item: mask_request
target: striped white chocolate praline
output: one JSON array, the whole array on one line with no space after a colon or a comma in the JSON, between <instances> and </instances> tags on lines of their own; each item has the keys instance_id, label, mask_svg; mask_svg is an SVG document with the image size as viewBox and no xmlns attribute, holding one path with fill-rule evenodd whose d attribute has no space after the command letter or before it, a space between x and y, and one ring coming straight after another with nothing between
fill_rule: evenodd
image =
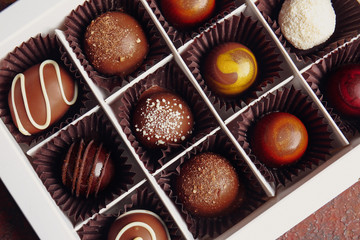
<instances>
[{"instance_id":1,"label":"striped white chocolate praline","mask_svg":"<svg viewBox=\"0 0 360 240\"><path fill-rule=\"evenodd\" d=\"M76 81L74 84L74 93L72 99L67 99L64 89L64 85L62 77L60 70L59 64L53 60L44 60L40 65L38 70L39 72L39 79L42 95L45 103L46 119L44 124L40 124L33 119L33 114L38 114L38 112L31 112L29 105L29 100L27 96L26 87L26 79L25 74L21 73L17 74L14 78L11 88L11 102L16 123L20 132L26 136L30 136L31 134L24 126L19 116L18 110L15 101L15 90L17 82L20 81L21 96L23 101L27 117L33 126L34 127L39 130L43 130L49 127L52 119L50 99L52 97L46 88L45 81L44 73L44 69L46 65L52 65L56 72L57 82L61 93L62 99L65 104L69 106L73 105L76 101L78 96L78 87Z\"/></svg>"},{"instance_id":2,"label":"striped white chocolate praline","mask_svg":"<svg viewBox=\"0 0 360 240\"><path fill-rule=\"evenodd\" d=\"M114 223L111 227L109 232L108 239L115 240L124 240L125 234L132 236L133 240L170 240L170 235L165 224L161 218L156 214L147 210L139 209L137 210L132 210L121 215L116 219ZM132 221L131 216L134 216L135 221ZM118 223L123 220L125 222L122 224ZM150 218L153 222L148 222ZM133 232L129 234L129 231L133 231ZM161 229L158 229L160 225Z\"/></svg>"}]
</instances>

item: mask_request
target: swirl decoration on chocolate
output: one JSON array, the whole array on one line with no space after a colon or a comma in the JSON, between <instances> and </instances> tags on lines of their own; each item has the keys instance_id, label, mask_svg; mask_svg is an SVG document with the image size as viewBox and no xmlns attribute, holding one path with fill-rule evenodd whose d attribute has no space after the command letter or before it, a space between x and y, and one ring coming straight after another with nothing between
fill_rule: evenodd
<instances>
[{"instance_id":1,"label":"swirl decoration on chocolate","mask_svg":"<svg viewBox=\"0 0 360 240\"><path fill-rule=\"evenodd\" d=\"M116 220L111 226L109 230L108 236L108 240L123 240L127 239L140 240L170 240L170 236L165 224L160 217L156 214L150 211L146 210L139 209L127 212L119 216Z\"/></svg>"},{"instance_id":2,"label":"swirl decoration on chocolate","mask_svg":"<svg viewBox=\"0 0 360 240\"><path fill-rule=\"evenodd\" d=\"M252 84L256 77L257 76L250 73L256 72L257 67L255 58L249 50L245 48L235 48L219 55L216 62L216 65L220 71L224 74L228 74L235 73L237 74L237 78L230 79L224 78L219 79L219 82L223 84L231 84L235 83L239 80L238 84L246 88Z\"/></svg>"},{"instance_id":3,"label":"swirl decoration on chocolate","mask_svg":"<svg viewBox=\"0 0 360 240\"><path fill-rule=\"evenodd\" d=\"M157 240L155 232L152 228L152 227L145 223L141 222L132 222L123 227L118 234L115 239L116 240L120 240L122 236L126 233L126 231L130 230L132 228L144 228L150 235L152 240ZM136 240L143 240L143 238L141 237L137 237L133 239Z\"/></svg>"},{"instance_id":4,"label":"swirl decoration on chocolate","mask_svg":"<svg viewBox=\"0 0 360 240\"><path fill-rule=\"evenodd\" d=\"M25 135L30 136L31 134L24 126L21 119L19 115L15 99L16 97L15 90L17 82L20 81L20 87L21 95L25 110L28 118L33 127L39 130L43 130L50 126L52 119L52 112L49 95L51 96L52 92L48 92L45 83L45 76L44 69L46 65L52 65L56 72L56 76L61 95L64 103L69 106L73 105L76 101L78 96L78 87L75 81L73 98L70 100L68 100L65 94L64 88L64 84L63 80L58 63L52 60L46 60L40 64L39 69L39 78L43 99L45 102L46 115L46 119L44 124L40 124L34 120L34 119L29 106L29 100L27 95L26 86L26 78L24 73L20 73L16 75L12 83L11 90L11 101L13 112L17 126L20 132Z\"/></svg>"},{"instance_id":5,"label":"swirl decoration on chocolate","mask_svg":"<svg viewBox=\"0 0 360 240\"><path fill-rule=\"evenodd\" d=\"M248 89L256 80L258 76L258 65L255 56L248 47L236 42L228 42L219 45L212 49L205 59L202 72L204 79L211 89L213 91L220 95L227 96L234 96L242 93Z\"/></svg>"}]
</instances>

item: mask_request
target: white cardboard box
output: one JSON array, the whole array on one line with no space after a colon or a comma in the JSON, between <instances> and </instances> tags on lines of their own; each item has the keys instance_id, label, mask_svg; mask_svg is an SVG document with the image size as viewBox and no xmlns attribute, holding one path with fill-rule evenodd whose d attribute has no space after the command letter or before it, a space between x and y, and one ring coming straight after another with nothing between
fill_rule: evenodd
<instances>
[{"instance_id":1,"label":"white cardboard box","mask_svg":"<svg viewBox=\"0 0 360 240\"><path fill-rule=\"evenodd\" d=\"M359 144L360 138L351 139L350 144L344 147L335 154L326 162L306 176L285 189L280 189L275 197L268 201L250 215L223 234L217 239L274 239L280 236L336 196L356 182L360 176L360 148ZM24 147L20 147L13 138L1 120L0 123L0 150L1 154L0 163L0 177L32 226L41 239L79 239L76 229L58 207L52 199L35 172L24 152ZM63 29L64 18L77 6L82 4L84 0L19 0L0 13L0 59L5 56L24 41L40 33L54 33L54 29ZM242 5L233 14L245 11L251 14L256 15L250 6ZM184 229L184 238L192 239L191 234ZM177 221L183 229L185 225L181 219Z\"/></svg>"}]
</instances>

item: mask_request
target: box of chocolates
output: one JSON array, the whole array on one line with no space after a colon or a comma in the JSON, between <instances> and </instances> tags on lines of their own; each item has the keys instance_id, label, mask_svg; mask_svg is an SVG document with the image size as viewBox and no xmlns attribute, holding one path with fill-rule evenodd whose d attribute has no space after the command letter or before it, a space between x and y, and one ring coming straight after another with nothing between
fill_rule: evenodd
<instances>
[{"instance_id":1,"label":"box of chocolates","mask_svg":"<svg viewBox=\"0 0 360 240\"><path fill-rule=\"evenodd\" d=\"M0 141L1 145L0 176L40 239L275 239L312 213L358 180L360 145L360 3L356 0L235 0L183 0L90 0L32 1L18 0L0 12Z\"/></svg>"}]
</instances>

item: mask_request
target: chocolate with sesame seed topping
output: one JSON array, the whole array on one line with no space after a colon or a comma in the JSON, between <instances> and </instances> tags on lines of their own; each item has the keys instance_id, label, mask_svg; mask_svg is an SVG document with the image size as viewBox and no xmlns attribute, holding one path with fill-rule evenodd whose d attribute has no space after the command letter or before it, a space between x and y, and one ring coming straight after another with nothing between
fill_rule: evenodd
<instances>
[{"instance_id":1,"label":"chocolate with sesame seed topping","mask_svg":"<svg viewBox=\"0 0 360 240\"><path fill-rule=\"evenodd\" d=\"M192 132L194 122L192 113L186 102L179 96L165 89L158 87L153 87L143 93L140 97L139 101L136 106L132 116L132 122L135 135L138 141L148 148L160 148L165 147L169 144L179 144L185 140Z\"/></svg>"}]
</instances>

